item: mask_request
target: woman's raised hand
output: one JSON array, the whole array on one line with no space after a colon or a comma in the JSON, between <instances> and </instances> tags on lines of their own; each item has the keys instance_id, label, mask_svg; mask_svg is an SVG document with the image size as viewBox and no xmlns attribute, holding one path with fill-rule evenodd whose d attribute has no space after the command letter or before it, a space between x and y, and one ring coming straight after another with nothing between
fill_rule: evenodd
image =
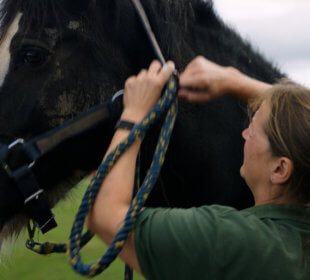
<instances>
[{"instance_id":1,"label":"woman's raised hand","mask_svg":"<svg viewBox=\"0 0 310 280\"><path fill-rule=\"evenodd\" d=\"M229 86L228 81L230 72L233 71L232 67L224 67L216 64L212 62L201 56L198 56L193 60L189 63L185 70L180 76L180 89L178 93L178 96L190 102L207 102L213 100L222 96L226 94Z\"/></svg>"},{"instance_id":2,"label":"woman's raised hand","mask_svg":"<svg viewBox=\"0 0 310 280\"><path fill-rule=\"evenodd\" d=\"M140 71L139 75L128 78L125 84L125 90L123 99L124 105L124 109L121 118L122 119L134 122L139 122L147 115L158 100L160 98L162 90L164 86L173 72L175 67L173 62L169 61L162 67L158 60L152 62L148 70L144 69Z\"/></svg>"}]
</instances>

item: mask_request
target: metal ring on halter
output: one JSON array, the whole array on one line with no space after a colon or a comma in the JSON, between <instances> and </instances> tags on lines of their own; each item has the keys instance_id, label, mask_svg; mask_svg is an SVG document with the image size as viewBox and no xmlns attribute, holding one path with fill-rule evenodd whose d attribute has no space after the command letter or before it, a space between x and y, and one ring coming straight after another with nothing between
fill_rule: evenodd
<instances>
[{"instance_id":1,"label":"metal ring on halter","mask_svg":"<svg viewBox=\"0 0 310 280\"><path fill-rule=\"evenodd\" d=\"M24 144L24 142L25 142L23 138L18 138L20 139L17 139L11 143L8 147L9 150L13 148L15 146L19 144Z\"/></svg>"},{"instance_id":2,"label":"metal ring on halter","mask_svg":"<svg viewBox=\"0 0 310 280\"><path fill-rule=\"evenodd\" d=\"M112 100L113 103L118 97L123 95L124 93L124 89L120 89L122 90L117 91L113 96L111 100Z\"/></svg>"}]
</instances>

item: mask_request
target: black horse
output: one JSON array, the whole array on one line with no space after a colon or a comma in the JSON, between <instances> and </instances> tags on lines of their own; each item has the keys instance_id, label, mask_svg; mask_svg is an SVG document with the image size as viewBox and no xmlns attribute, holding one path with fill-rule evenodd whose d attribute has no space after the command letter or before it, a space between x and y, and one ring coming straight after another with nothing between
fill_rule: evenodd
<instances>
[{"instance_id":1,"label":"black horse","mask_svg":"<svg viewBox=\"0 0 310 280\"><path fill-rule=\"evenodd\" d=\"M0 57L0 142L10 143L17 138L28 140L58 126L93 106L110 99L114 92L122 88L126 78L147 67L155 57L152 49L131 2L126 0L3 0ZM252 199L239 174L242 158L242 145L241 132L245 125L246 114L242 103L230 97L225 97L205 105L196 105L180 102L179 113L162 172L148 203L154 206L186 207L217 203L243 208L251 205ZM271 83L283 75L256 52L230 28L226 26L214 11L211 1L197 0L142 0L144 6L165 58L173 60L180 71L197 55L202 55L221 65L231 65L257 79ZM34 165L33 170L40 185L45 191L52 206L85 175L98 166L113 133L113 127L116 120L110 120L102 130L89 134L81 143L59 148L56 153L48 154ZM21 195L1 167L0 169L0 239L20 229L28 218ZM159 127L154 127L144 140L142 151L142 175L147 171Z\"/></svg>"}]
</instances>

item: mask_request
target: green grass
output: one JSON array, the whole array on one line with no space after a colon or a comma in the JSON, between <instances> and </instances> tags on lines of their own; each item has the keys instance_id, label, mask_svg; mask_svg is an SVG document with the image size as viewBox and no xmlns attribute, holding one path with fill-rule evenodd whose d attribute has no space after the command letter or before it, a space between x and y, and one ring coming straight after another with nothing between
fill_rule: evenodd
<instances>
[{"instance_id":1,"label":"green grass","mask_svg":"<svg viewBox=\"0 0 310 280\"><path fill-rule=\"evenodd\" d=\"M0 265L0 280L72 280L87 279L73 272L68 262L68 257L64 254L55 254L48 256L40 256L27 249L24 245L27 236L21 236L17 241L15 248L13 249L12 256L4 259ZM53 211L55 213L58 227L45 235L36 235L36 239L40 242L48 241L67 242L73 220L78 207L86 187L87 181L82 181L69 199L60 203ZM105 252L106 248L102 241L95 237L86 246L82 251L83 262L88 264L95 261ZM115 280L123 279L124 263L118 259L106 270L99 275L95 279ZM145 279L141 276L135 273L134 280L140 280Z\"/></svg>"}]
</instances>

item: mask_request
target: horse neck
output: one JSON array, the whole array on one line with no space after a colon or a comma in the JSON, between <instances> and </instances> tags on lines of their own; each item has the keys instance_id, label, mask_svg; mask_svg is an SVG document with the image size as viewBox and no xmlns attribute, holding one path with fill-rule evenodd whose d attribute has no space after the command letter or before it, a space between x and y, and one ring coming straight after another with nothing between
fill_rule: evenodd
<instances>
[{"instance_id":1,"label":"horse neck","mask_svg":"<svg viewBox=\"0 0 310 280\"><path fill-rule=\"evenodd\" d=\"M267 82L272 83L276 80L284 76L280 71L264 58L264 56L253 49L249 42L243 39L231 28L227 27L215 12L212 5L212 1L203 1L199 0L195 1L155 1L145 0L142 2L150 20L151 26L160 45L165 58L173 60L176 64L179 71L182 71L189 62L198 54L202 55L219 64L228 66L233 66L252 77ZM129 59L136 70L146 67L151 60L155 57L153 51L140 22L131 6L130 13L124 18L118 20L122 23L118 27L124 31L118 33L115 29L115 34L123 34L118 39L121 45L128 50L128 55ZM126 5L130 5L129 1L125 1ZM122 8L118 6L120 14Z\"/></svg>"}]
</instances>

